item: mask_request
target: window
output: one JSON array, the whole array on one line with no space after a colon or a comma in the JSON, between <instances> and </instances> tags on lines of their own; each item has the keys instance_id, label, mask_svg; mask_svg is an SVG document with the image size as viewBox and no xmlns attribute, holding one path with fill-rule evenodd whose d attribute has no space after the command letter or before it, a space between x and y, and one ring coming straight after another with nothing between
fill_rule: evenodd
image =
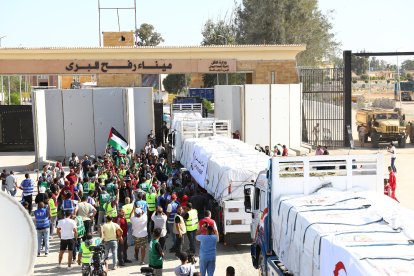
<instances>
[{"instance_id":1,"label":"window","mask_svg":"<svg viewBox=\"0 0 414 276\"><path fill-rule=\"evenodd\" d=\"M254 199L255 199L254 202L254 210L258 210L260 206L260 198L261 192L259 188L255 188Z\"/></svg>"},{"instance_id":2,"label":"window","mask_svg":"<svg viewBox=\"0 0 414 276\"><path fill-rule=\"evenodd\" d=\"M266 196L266 192L262 190L259 192L261 193L260 198L261 198L260 203L260 211L262 211L263 212L267 205Z\"/></svg>"},{"instance_id":3,"label":"window","mask_svg":"<svg viewBox=\"0 0 414 276\"><path fill-rule=\"evenodd\" d=\"M274 71L272 71L271 74L271 84L275 84L276 82L276 75Z\"/></svg>"}]
</instances>

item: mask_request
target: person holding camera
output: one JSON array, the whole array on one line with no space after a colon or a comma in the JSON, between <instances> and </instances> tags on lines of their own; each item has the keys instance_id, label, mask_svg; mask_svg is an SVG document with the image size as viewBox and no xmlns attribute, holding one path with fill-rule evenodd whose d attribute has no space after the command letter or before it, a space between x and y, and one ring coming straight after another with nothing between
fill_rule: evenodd
<instances>
[{"instance_id":1,"label":"person holding camera","mask_svg":"<svg viewBox=\"0 0 414 276\"><path fill-rule=\"evenodd\" d=\"M162 249L164 250L165 248L165 244L167 232L166 224L168 219L166 214L163 211L162 207L160 206L159 205L156 209L156 210L151 217L152 222L153 220L154 229L158 229L157 228L161 230L161 232L159 240L159 244L160 244Z\"/></svg>"},{"instance_id":2,"label":"person holding camera","mask_svg":"<svg viewBox=\"0 0 414 276\"><path fill-rule=\"evenodd\" d=\"M202 276L206 275L210 276L214 275L215 268L216 264L216 247L219 240L218 234L216 230L206 222L202 226L207 229L207 235L197 235L196 240L200 242L200 271Z\"/></svg>"},{"instance_id":3,"label":"person holding camera","mask_svg":"<svg viewBox=\"0 0 414 276\"><path fill-rule=\"evenodd\" d=\"M190 256L191 258L189 261L189 256L187 253L183 252L181 252L179 256L181 263L181 265L177 266L174 271L175 275L178 276L193 276L196 270L193 262L189 262L191 261L194 261L194 257Z\"/></svg>"}]
</instances>

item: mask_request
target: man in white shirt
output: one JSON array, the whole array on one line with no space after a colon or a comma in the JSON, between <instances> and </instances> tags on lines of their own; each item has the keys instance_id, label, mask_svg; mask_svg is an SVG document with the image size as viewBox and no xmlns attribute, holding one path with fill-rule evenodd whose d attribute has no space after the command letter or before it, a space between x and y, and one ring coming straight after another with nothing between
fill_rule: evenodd
<instances>
[{"instance_id":1,"label":"man in white shirt","mask_svg":"<svg viewBox=\"0 0 414 276\"><path fill-rule=\"evenodd\" d=\"M60 239L61 239L60 244L59 260L58 267L60 268L64 253L67 248L68 250L68 270L70 270L73 256L74 240L77 239L77 226L75 221L71 219L71 212L65 212L65 219L59 220L57 227L57 233Z\"/></svg>"},{"instance_id":2,"label":"man in white shirt","mask_svg":"<svg viewBox=\"0 0 414 276\"><path fill-rule=\"evenodd\" d=\"M10 171L10 173L6 178L5 182L6 186L6 190L13 198L16 194L17 190L17 179L14 175L14 172L12 171Z\"/></svg>"},{"instance_id":3,"label":"man in white shirt","mask_svg":"<svg viewBox=\"0 0 414 276\"><path fill-rule=\"evenodd\" d=\"M396 154L396 150L395 146L393 142L392 143L391 141L390 146L387 147L387 151L391 153L391 167L394 173L398 172L397 171L396 167L395 166Z\"/></svg>"},{"instance_id":4,"label":"man in white shirt","mask_svg":"<svg viewBox=\"0 0 414 276\"><path fill-rule=\"evenodd\" d=\"M141 258L140 265L144 264L144 262L146 251L146 245L148 240L147 235L148 235L147 230L147 216L144 211L140 208L136 208L135 211L135 216L131 218L132 231L132 235L134 240L135 250L135 259L138 260L138 257L139 249L141 249Z\"/></svg>"}]
</instances>

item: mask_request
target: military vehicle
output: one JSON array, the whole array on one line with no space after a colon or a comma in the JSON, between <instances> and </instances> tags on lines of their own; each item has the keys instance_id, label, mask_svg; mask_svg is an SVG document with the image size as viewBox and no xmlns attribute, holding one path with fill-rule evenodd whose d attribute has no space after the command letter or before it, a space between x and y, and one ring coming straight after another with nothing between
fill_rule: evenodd
<instances>
[{"instance_id":1,"label":"military vehicle","mask_svg":"<svg viewBox=\"0 0 414 276\"><path fill-rule=\"evenodd\" d=\"M365 138L365 142L367 142L369 136L371 139L371 144L373 148L379 148L379 143L386 142L391 142L398 141L399 148L404 148L406 144L406 128L404 125L404 115L400 115L398 111L383 109L363 109L357 111L356 116L356 122L358 130L362 126L366 127Z\"/></svg>"}]
</instances>

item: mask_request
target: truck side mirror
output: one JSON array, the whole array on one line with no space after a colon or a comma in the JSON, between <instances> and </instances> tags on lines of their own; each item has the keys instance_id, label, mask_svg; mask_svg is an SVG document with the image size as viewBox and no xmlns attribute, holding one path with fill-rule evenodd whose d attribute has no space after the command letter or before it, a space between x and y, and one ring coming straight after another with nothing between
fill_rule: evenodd
<instances>
[{"instance_id":1,"label":"truck side mirror","mask_svg":"<svg viewBox=\"0 0 414 276\"><path fill-rule=\"evenodd\" d=\"M254 185L250 184L248 184L244 186L244 200L245 212L248 213L252 213L252 207L251 200L252 192Z\"/></svg>"}]
</instances>

